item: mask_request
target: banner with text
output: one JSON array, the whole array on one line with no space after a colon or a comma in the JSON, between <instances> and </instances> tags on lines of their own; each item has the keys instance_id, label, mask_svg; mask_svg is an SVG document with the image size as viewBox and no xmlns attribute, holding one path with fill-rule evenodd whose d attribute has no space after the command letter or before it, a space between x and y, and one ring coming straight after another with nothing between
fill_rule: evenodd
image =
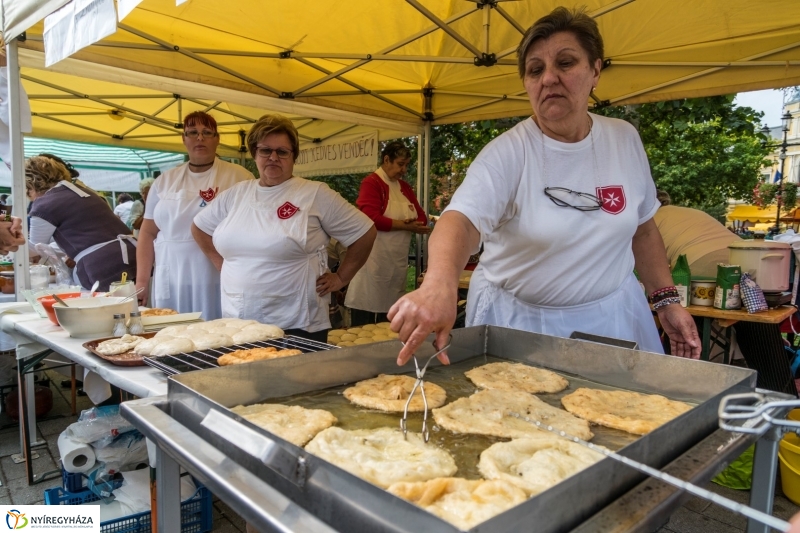
<instances>
[{"instance_id":1,"label":"banner with text","mask_svg":"<svg viewBox=\"0 0 800 533\"><path fill-rule=\"evenodd\" d=\"M378 165L379 149L377 130L366 134L340 135L319 143L301 143L300 152L294 166L294 174L303 177L365 173L374 171Z\"/></svg>"}]
</instances>

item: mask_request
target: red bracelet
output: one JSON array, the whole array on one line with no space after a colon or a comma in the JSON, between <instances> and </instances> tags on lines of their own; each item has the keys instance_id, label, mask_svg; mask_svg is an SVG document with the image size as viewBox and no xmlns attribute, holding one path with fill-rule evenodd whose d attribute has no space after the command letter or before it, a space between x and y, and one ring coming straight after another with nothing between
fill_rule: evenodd
<instances>
[{"instance_id":1,"label":"red bracelet","mask_svg":"<svg viewBox=\"0 0 800 533\"><path fill-rule=\"evenodd\" d=\"M667 298L678 297L679 295L676 286L668 286L670 287L665 287L652 292L648 299L652 304L658 303L657 302Z\"/></svg>"}]
</instances>

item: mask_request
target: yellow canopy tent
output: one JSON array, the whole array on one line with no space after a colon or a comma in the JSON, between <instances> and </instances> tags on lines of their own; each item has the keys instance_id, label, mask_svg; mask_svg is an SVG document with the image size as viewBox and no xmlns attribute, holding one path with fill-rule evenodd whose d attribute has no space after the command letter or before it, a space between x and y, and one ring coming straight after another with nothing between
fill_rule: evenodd
<instances>
[{"instance_id":1,"label":"yellow canopy tent","mask_svg":"<svg viewBox=\"0 0 800 533\"><path fill-rule=\"evenodd\" d=\"M777 215L777 207L769 207L764 209L757 206L747 205L737 205L725 216L728 222L738 221L747 222L754 224L759 223L774 223Z\"/></svg>"},{"instance_id":2,"label":"yellow canopy tent","mask_svg":"<svg viewBox=\"0 0 800 533\"><path fill-rule=\"evenodd\" d=\"M434 124L529 114L530 107L517 74L515 49L525 28L561 1L435 0L355 0L345 3L335 0L279 2L191 0L177 7L174 0L144 0L118 25L116 33L76 53L74 57L127 70L222 87L278 99L285 99L420 124L429 119ZM795 0L774 0L767 5L749 0L670 1L656 0L586 0L587 8L597 19L605 41L607 64L594 96L595 101L614 105L709 95L800 84L800 13ZM22 48L43 50L41 16L66 3L62 0L3 0L3 29L7 39L28 29Z\"/></svg>"}]
</instances>

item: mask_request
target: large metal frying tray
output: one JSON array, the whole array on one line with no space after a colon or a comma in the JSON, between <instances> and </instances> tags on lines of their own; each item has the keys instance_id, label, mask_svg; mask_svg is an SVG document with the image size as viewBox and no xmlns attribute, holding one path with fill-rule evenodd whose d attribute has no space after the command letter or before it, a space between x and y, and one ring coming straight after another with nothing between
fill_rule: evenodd
<instances>
[{"instance_id":1,"label":"large metal frying tray","mask_svg":"<svg viewBox=\"0 0 800 533\"><path fill-rule=\"evenodd\" d=\"M452 525L368 483L243 420L229 411L229 407L310 392L373 377L380 373L396 373L409 370L395 365L399 342L388 342L179 375L170 378L168 401L158 404L158 408L200 439L226 455L226 476L236 477L238 469L255 475L301 508L337 530L350 532L457 531ZM698 404L692 410L622 449L620 453L660 469L717 429L717 407L723 395L755 390L755 371L658 355L587 342L494 327L480 326L454 330L450 358L454 363L478 355L493 355L570 373L604 385L658 394ZM542 533L571 530L643 480L643 476L613 461L606 459L518 506L474 528L474 531L513 532L533 529ZM159 441L159 425L125 404L122 412L149 437ZM191 449L174 450L177 456L191 457Z\"/></svg>"}]
</instances>

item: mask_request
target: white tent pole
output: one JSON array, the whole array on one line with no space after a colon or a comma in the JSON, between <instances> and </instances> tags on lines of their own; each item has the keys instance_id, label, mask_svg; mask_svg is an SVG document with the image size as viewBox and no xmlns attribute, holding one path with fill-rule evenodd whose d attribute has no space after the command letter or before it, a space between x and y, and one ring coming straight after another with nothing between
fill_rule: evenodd
<instances>
[{"instance_id":1,"label":"white tent pole","mask_svg":"<svg viewBox=\"0 0 800 533\"><path fill-rule=\"evenodd\" d=\"M423 174L424 156L423 135L417 135L417 151L418 155L417 168L416 189L417 193L417 199L420 204L424 203L423 196ZM422 263L422 235L416 233L415 272L415 287L419 287L418 280L421 273Z\"/></svg>"},{"instance_id":2,"label":"white tent pole","mask_svg":"<svg viewBox=\"0 0 800 533\"><path fill-rule=\"evenodd\" d=\"M424 169L423 180L424 200L423 209L426 214L429 213L430 189L430 169L431 139L431 121L425 121L424 131L425 145ZM423 263L422 267L424 268L427 263L427 250L428 238L424 236L423 255Z\"/></svg>"},{"instance_id":3,"label":"white tent pole","mask_svg":"<svg viewBox=\"0 0 800 533\"><path fill-rule=\"evenodd\" d=\"M15 215L21 219L23 235L28 235L28 226L26 212L27 200L24 171L24 142L21 130L20 101L21 97L20 86L20 72L17 39L11 39L7 44L6 52L8 65L9 101L9 129L11 153L12 195ZM15 288L17 301L24 301L21 290L30 289L30 280L29 259L27 245L15 253Z\"/></svg>"}]
</instances>

